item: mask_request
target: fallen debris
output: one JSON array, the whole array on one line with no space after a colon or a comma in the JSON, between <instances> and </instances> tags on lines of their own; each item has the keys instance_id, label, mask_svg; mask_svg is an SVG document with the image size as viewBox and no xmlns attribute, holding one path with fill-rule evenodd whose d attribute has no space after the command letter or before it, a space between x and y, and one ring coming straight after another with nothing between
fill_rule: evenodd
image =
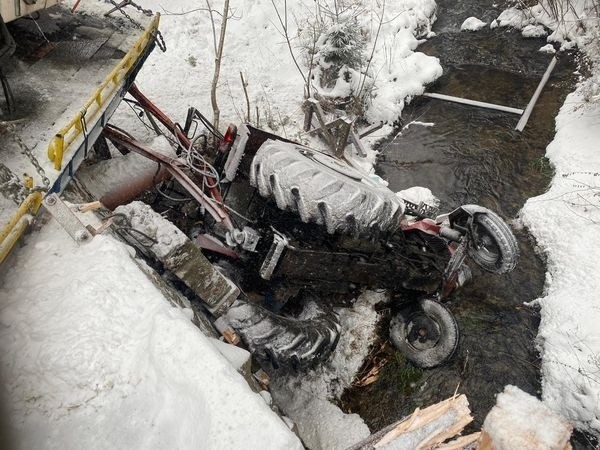
<instances>
[{"instance_id":1,"label":"fallen debris","mask_svg":"<svg viewBox=\"0 0 600 450\"><path fill-rule=\"evenodd\" d=\"M460 395L457 397L453 397L424 409L417 408L412 415L390 425L354 446L348 450L367 450L379 448L396 449L419 449L432 448L459 433L473 420L466 395ZM456 441L451 448L465 448L463 447L455 447ZM473 442L469 438L466 442Z\"/></svg>"},{"instance_id":2,"label":"fallen debris","mask_svg":"<svg viewBox=\"0 0 600 450\"><path fill-rule=\"evenodd\" d=\"M241 293L235 284L217 270L190 239L174 225L157 213L148 205L141 202L134 202L127 205L118 207L114 212L126 218L130 227L144 238L150 238L155 242L148 242L148 248L159 261L182 281L204 301L211 312L217 316L221 315Z\"/></svg>"}]
</instances>

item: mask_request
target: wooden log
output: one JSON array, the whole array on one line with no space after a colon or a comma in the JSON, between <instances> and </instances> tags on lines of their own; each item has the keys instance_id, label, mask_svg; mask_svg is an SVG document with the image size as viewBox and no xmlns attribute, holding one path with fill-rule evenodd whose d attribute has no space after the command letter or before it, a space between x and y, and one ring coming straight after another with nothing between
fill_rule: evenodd
<instances>
[{"instance_id":1,"label":"wooden log","mask_svg":"<svg viewBox=\"0 0 600 450\"><path fill-rule=\"evenodd\" d=\"M368 438L352 447L348 450L367 450L385 448L420 449L432 448L461 432L473 419L470 413L470 409L466 396L462 395L445 400L422 410L417 408L412 415L397 422L372 435Z\"/></svg>"},{"instance_id":2,"label":"wooden log","mask_svg":"<svg viewBox=\"0 0 600 450\"><path fill-rule=\"evenodd\" d=\"M462 436L450 442L442 444L435 449L437 450L462 450L466 449L473 448L480 438L482 432L477 432L464 436Z\"/></svg>"}]
</instances>

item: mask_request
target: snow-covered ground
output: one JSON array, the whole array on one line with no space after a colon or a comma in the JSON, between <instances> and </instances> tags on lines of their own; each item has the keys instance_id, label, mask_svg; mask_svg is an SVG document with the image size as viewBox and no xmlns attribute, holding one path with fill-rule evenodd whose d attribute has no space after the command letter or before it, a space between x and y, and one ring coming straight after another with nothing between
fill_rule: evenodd
<instances>
[{"instance_id":1,"label":"snow-covered ground","mask_svg":"<svg viewBox=\"0 0 600 450\"><path fill-rule=\"evenodd\" d=\"M547 156L554 166L556 173L549 191L527 202L522 211L522 220L535 237L539 248L547 258L548 271L544 296L536 301L541 307L541 321L538 338L542 354L543 398L546 403L585 429L591 430L600 435L600 323L600 189L600 154L597 149L600 138L600 103L586 104L580 89L568 96L556 120L556 137L547 149Z\"/></svg>"},{"instance_id":2,"label":"snow-covered ground","mask_svg":"<svg viewBox=\"0 0 600 450\"><path fill-rule=\"evenodd\" d=\"M12 432L23 448L299 448L301 442L250 388L214 344L190 322L191 311L171 305L132 258L128 248L109 237L97 237L89 244L78 248L53 220L35 232L0 271L0 358L5 412L10 416ZM600 155L597 150L600 139L600 68L597 63L592 77L585 81L567 99L557 119L557 136L546 152L557 173L548 193L528 201L520 216L549 260L545 297L538 299L542 315L539 342L543 358L543 401L584 429L600 434L600 308L597 297L600 290ZM273 3L269 0L232 0L218 94L222 124L242 121L247 113L240 72L248 83L251 122L291 137L297 137L302 123L303 77L308 75L306 22L320 13L314 1L288 0L288 31L300 71L293 62ZM443 72L437 60L415 51L420 39L429 35L436 11L434 0L404 0L386 3L362 0L356 21L367 37L364 56L371 60L366 81L373 85L367 116L373 122L397 119L407 98L422 93L425 84L434 81ZM340 311L346 329L331 363L306 376L275 379L272 393L286 414L296 421L303 440L312 448L341 448L367 436L369 430L359 416L344 414L330 402L350 383L367 351L378 318L371 305L379 298L372 293L360 298L354 309ZM161 28L169 51L153 53L138 78L139 87L173 118L182 121L188 106L195 106L211 118L210 92L214 55L210 16L203 7L185 0L138 0L139 5L163 13ZM568 48L576 44L593 59L599 59L597 19L590 21L585 0L577 0L563 24L551 21L546 2L527 10L509 9L489 26L514 26L529 38L550 32L547 40ZM127 107L121 107L113 121L149 143L153 139ZM324 96L352 92L362 75L350 71L350 80L340 79L331 89L314 80L311 87ZM78 10L101 16L109 6L103 1L83 1ZM91 173L86 181L101 186L107 179ZM463 28L471 31L484 25L472 19ZM222 1L213 1L213 9L221 11ZM121 175L128 177L127 167L124 157ZM389 125L371 139L389 133ZM284 2L275 2L282 14Z\"/></svg>"},{"instance_id":3,"label":"snow-covered ground","mask_svg":"<svg viewBox=\"0 0 600 450\"><path fill-rule=\"evenodd\" d=\"M555 176L547 193L527 201L521 213L521 219L535 237L540 250L547 258L547 274L544 296L535 301L541 308L541 321L538 338L542 357L543 399L546 404L572 421L579 427L600 436L600 310L600 180L600 101L600 48L598 11L589 0L571 1L563 22L557 22L548 14L549 6L546 1L526 10L510 9L503 12L496 22L501 26L512 26L522 30L525 36L541 35L540 24L549 29L548 42L559 44L563 50L576 45L591 62L591 76L581 81L575 92L568 96L556 120L556 135L546 154L555 169Z\"/></svg>"},{"instance_id":4,"label":"snow-covered ground","mask_svg":"<svg viewBox=\"0 0 600 450\"><path fill-rule=\"evenodd\" d=\"M172 306L132 258L129 248L109 237L99 237L79 248L53 220L24 239L25 247L16 251L0 271L0 369L4 383L3 401L17 445L24 448L299 448L301 442L252 390L207 337L190 322L191 311ZM287 1L288 31L300 71L291 57L273 1L267 0L232 0L218 93L222 125L243 120L247 110L239 72L247 80L252 122L286 135L297 137L302 123L303 77L308 75L305 26L318 12L316 3L309 0ZM366 39L365 56L370 61L365 83L372 86L367 116L374 122L396 120L407 98L422 93L425 85L442 74L438 60L415 51L420 39L429 35L435 15L434 0L405 0L384 3L366 0L356 3L356 21ZM274 391L285 412L295 419L303 437L312 448L340 448L367 436L368 428L357 415L345 415L328 400L336 398L353 378L367 352L378 319L372 304L380 297L372 293L360 298L355 307L341 312L346 329L331 364L303 378L281 379ZM166 54L155 50L138 76L139 87L174 119L182 121L189 106L195 106L211 118L210 92L214 55L210 16L203 6L184 0L138 0L139 5L162 13L161 29L168 47ZM130 110L122 105L112 121L148 143L154 139ZM101 17L111 5L100 0L81 1L78 11ZM356 88L361 73L354 73L354 80L337 83L337 92ZM127 162L139 160L132 156L116 161L121 176L128 177ZM86 177L89 184L106 185L108 178L97 174ZM217 27L223 1L212 1ZM316 81L312 87L325 96L333 94ZM308 395L294 395L300 384ZM373 159L366 159L361 166L368 169ZM391 127L387 125L378 136L384 136ZM134 9L126 9L134 17L140 17ZM283 15L283 2L275 2Z\"/></svg>"},{"instance_id":5,"label":"snow-covered ground","mask_svg":"<svg viewBox=\"0 0 600 450\"><path fill-rule=\"evenodd\" d=\"M252 392L244 379L201 331L191 322L192 310L173 306L132 258L132 249L108 236L97 236L88 244L78 247L57 223L52 220L27 239L27 244L3 267L0 294L0 366L3 385L3 411L10 419L14 448L99 448L256 448L301 448L299 440L267 405L259 394Z\"/></svg>"}]
</instances>

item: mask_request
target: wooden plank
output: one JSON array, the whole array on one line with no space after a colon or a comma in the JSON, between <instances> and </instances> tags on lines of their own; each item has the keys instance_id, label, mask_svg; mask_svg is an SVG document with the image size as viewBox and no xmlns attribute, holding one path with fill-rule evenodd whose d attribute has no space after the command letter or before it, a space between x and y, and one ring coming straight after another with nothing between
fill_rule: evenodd
<instances>
[{"instance_id":1,"label":"wooden plank","mask_svg":"<svg viewBox=\"0 0 600 450\"><path fill-rule=\"evenodd\" d=\"M308 101L304 103L306 108L305 112L304 129L305 132L309 132L312 125L312 121L314 112L313 109L313 105L309 102Z\"/></svg>"},{"instance_id":2,"label":"wooden plank","mask_svg":"<svg viewBox=\"0 0 600 450\"><path fill-rule=\"evenodd\" d=\"M315 99L308 99L307 101L311 103L317 116L320 126L323 130L322 131L323 137L333 152L335 149L335 140L332 134L328 131L326 122L325 121L325 115L321 107L319 102Z\"/></svg>"},{"instance_id":3,"label":"wooden plank","mask_svg":"<svg viewBox=\"0 0 600 450\"><path fill-rule=\"evenodd\" d=\"M350 138L351 138L352 143L355 147L358 155L364 158L365 157L367 156L366 150L360 138L357 133L353 130L351 130Z\"/></svg>"},{"instance_id":4,"label":"wooden plank","mask_svg":"<svg viewBox=\"0 0 600 450\"><path fill-rule=\"evenodd\" d=\"M339 128L338 138L334 154L338 158L342 158L344 155L344 150L348 144L348 140L349 136L352 131L352 127L353 121L347 118L340 119L341 122Z\"/></svg>"},{"instance_id":5,"label":"wooden plank","mask_svg":"<svg viewBox=\"0 0 600 450\"><path fill-rule=\"evenodd\" d=\"M384 122L383 121L378 124L376 124L362 132L359 136L361 139L367 136L380 129L384 126Z\"/></svg>"},{"instance_id":6,"label":"wooden plank","mask_svg":"<svg viewBox=\"0 0 600 450\"><path fill-rule=\"evenodd\" d=\"M320 127L312 130L308 131L308 134L312 136L322 134L324 130L330 131L334 128L336 128L344 124L343 120L339 118L327 124L326 124L325 128Z\"/></svg>"},{"instance_id":7,"label":"wooden plank","mask_svg":"<svg viewBox=\"0 0 600 450\"><path fill-rule=\"evenodd\" d=\"M433 93L424 93L423 96L425 97L437 99L457 103L478 107L516 114L520 115L523 114L524 110L500 105L472 100L451 96L443 94Z\"/></svg>"}]
</instances>

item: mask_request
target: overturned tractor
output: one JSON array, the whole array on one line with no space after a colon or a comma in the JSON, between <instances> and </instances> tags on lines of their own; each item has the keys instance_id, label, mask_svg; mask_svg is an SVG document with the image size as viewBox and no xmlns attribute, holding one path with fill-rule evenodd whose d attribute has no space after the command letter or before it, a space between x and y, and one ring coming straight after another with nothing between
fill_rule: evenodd
<instances>
[{"instance_id":1,"label":"overturned tractor","mask_svg":"<svg viewBox=\"0 0 600 450\"><path fill-rule=\"evenodd\" d=\"M443 302L471 277L467 258L488 272L504 274L516 267L519 246L507 224L491 210L475 205L464 205L447 214L438 214L435 205L401 197L345 161L245 124L238 129L232 125L223 137L193 108L183 128L170 120L134 86L131 91L136 103L153 122L157 118L170 132L176 151L170 156L147 147L116 127L108 126L103 133L120 151L135 151L157 162L156 169L130 186L125 194L117 190L100 201L112 209L156 185L157 194L148 199L155 211L170 219L202 252L207 263L219 268L218 277L227 278L219 308L209 307L221 329L228 326L237 331L257 358L272 365L303 369L327 358L335 348L341 329L330 306L346 305L359 288L383 288L392 291L395 305L390 327L390 339L414 364L428 369L449 360L457 347L460 336L455 318ZM206 290L194 290L207 304L214 305ZM216 138L219 143L212 152L208 144ZM136 222L135 210L126 219ZM205 124L207 134L197 131Z\"/></svg>"}]
</instances>

